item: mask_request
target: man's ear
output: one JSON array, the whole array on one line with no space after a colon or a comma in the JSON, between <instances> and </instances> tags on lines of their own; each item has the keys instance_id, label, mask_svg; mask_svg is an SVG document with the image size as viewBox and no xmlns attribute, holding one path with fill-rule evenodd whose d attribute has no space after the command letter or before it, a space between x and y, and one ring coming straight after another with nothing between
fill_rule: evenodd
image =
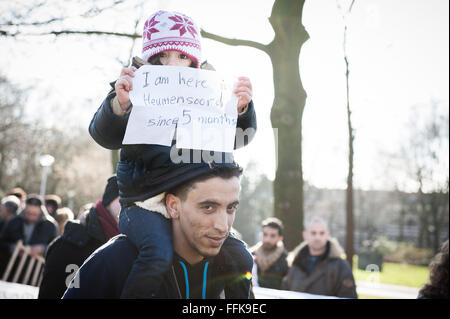
<instances>
[{"instance_id":1,"label":"man's ear","mask_svg":"<svg viewBox=\"0 0 450 319\"><path fill-rule=\"evenodd\" d=\"M166 197L165 202L166 200L166 208L168 212L172 219L176 219L179 218L180 209L181 205L181 202L179 198L173 194L167 194Z\"/></svg>"},{"instance_id":2,"label":"man's ear","mask_svg":"<svg viewBox=\"0 0 450 319\"><path fill-rule=\"evenodd\" d=\"M307 235L306 231L303 231L302 234L304 242L305 241L307 240Z\"/></svg>"}]
</instances>

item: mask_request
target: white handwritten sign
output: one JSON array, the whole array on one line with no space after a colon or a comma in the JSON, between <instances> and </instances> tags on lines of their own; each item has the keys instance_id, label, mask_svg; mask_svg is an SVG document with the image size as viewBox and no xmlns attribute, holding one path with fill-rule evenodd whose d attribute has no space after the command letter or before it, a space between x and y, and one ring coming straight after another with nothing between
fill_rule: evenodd
<instances>
[{"instance_id":1,"label":"white handwritten sign","mask_svg":"<svg viewBox=\"0 0 450 319\"><path fill-rule=\"evenodd\" d=\"M156 144L170 146L176 130L176 148L184 148L228 152L233 151L237 119L237 98L232 92L232 83L226 83L217 72L183 67L144 65L136 71L133 80L133 89L130 93L130 99L133 105L122 144Z\"/></svg>"}]
</instances>

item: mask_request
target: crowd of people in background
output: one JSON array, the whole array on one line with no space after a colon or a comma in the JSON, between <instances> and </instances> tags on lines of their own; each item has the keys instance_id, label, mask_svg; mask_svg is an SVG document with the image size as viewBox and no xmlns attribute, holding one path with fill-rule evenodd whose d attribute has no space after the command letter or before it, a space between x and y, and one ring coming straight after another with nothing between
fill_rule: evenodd
<instances>
[{"instance_id":1,"label":"crowd of people in background","mask_svg":"<svg viewBox=\"0 0 450 319\"><path fill-rule=\"evenodd\" d=\"M25 247L29 247L29 252L31 257L39 256L45 258L45 265L42 276L40 295L46 298L60 298L67 287L65 283L68 275L66 267L71 264L79 267L90 254L110 238L118 234L118 218L120 211L119 196L116 177L112 176L107 182L103 197L96 203L88 203L82 206L76 215L71 208L62 206L62 200L57 194L48 194L43 198L36 194L27 194L20 186L11 190L2 198L0 208L0 278L2 278L16 245L20 241Z\"/></svg>"},{"instance_id":2,"label":"crowd of people in background","mask_svg":"<svg viewBox=\"0 0 450 319\"><path fill-rule=\"evenodd\" d=\"M82 206L76 216L69 207L63 207L61 198L53 193L42 198L35 194L28 194L21 188L13 188L1 199L0 212L0 275L2 275L17 242L21 240L25 246L30 246L30 256L41 256L46 259L39 291L39 298L61 298L81 265L94 251L113 237L120 233L118 225L120 211L119 194L116 177L112 176L107 181L102 198L95 203L88 203ZM288 290L312 294L351 298L357 298L356 283L349 265L346 260L342 258L343 250L335 238L331 238L325 219L313 218L306 223L303 235L304 241L289 253L283 245L283 224L281 220L272 217L264 220L261 225L260 242L249 249L254 259L252 285L266 288ZM418 298L448 298L448 254L449 244L447 240L430 265L430 281L420 290Z\"/></svg>"}]
</instances>

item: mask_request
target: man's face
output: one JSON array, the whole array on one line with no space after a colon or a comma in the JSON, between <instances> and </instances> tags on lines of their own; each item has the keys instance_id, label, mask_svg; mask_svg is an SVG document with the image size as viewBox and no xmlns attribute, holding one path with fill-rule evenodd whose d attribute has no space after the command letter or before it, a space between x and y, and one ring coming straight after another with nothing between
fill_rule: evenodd
<instances>
[{"instance_id":1,"label":"man's face","mask_svg":"<svg viewBox=\"0 0 450 319\"><path fill-rule=\"evenodd\" d=\"M40 206L30 205L26 205L25 212L25 220L29 223L33 223L37 222L41 214L41 210Z\"/></svg>"},{"instance_id":2,"label":"man's face","mask_svg":"<svg viewBox=\"0 0 450 319\"><path fill-rule=\"evenodd\" d=\"M176 197L178 204L176 209L178 212L173 219L174 225L174 234L183 244L185 248L190 249L194 252L203 257L214 256L218 254L234 222L235 214L239 201L239 195L240 187L239 178L233 177L229 179L224 179L219 177L215 177L204 181L196 183L188 192L184 201Z\"/></svg>"},{"instance_id":3,"label":"man's face","mask_svg":"<svg viewBox=\"0 0 450 319\"><path fill-rule=\"evenodd\" d=\"M330 237L329 231L324 223L316 222L311 224L307 230L303 232L304 239L308 242L309 248L313 251L321 251L325 248L326 244Z\"/></svg>"},{"instance_id":4,"label":"man's face","mask_svg":"<svg viewBox=\"0 0 450 319\"><path fill-rule=\"evenodd\" d=\"M273 227L267 226L262 228L262 241L263 249L266 250L273 250L276 246L278 242L278 241L282 240L282 236L279 235L279 230Z\"/></svg>"}]
</instances>

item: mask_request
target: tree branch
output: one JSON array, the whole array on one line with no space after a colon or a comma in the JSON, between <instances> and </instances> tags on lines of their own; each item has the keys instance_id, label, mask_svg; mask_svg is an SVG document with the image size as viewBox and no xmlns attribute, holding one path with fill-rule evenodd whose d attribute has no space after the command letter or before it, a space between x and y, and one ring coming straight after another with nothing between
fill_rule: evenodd
<instances>
[{"instance_id":1,"label":"tree branch","mask_svg":"<svg viewBox=\"0 0 450 319\"><path fill-rule=\"evenodd\" d=\"M211 39L228 45L237 46L247 46L255 48L260 50L269 54L269 50L267 45L262 44L258 42L248 40L234 39L224 37L213 34L206 31L202 29L201 32L202 37Z\"/></svg>"},{"instance_id":2,"label":"tree branch","mask_svg":"<svg viewBox=\"0 0 450 319\"><path fill-rule=\"evenodd\" d=\"M131 33L110 32L106 31L90 30L62 30L60 31L51 31L42 33L32 34L26 34L29 35L35 35L39 36L44 35L48 35L52 34L57 36L67 34L75 34L94 35L109 35L128 38L134 39L142 37L141 36L141 35L136 33L130 34Z\"/></svg>"}]
</instances>

